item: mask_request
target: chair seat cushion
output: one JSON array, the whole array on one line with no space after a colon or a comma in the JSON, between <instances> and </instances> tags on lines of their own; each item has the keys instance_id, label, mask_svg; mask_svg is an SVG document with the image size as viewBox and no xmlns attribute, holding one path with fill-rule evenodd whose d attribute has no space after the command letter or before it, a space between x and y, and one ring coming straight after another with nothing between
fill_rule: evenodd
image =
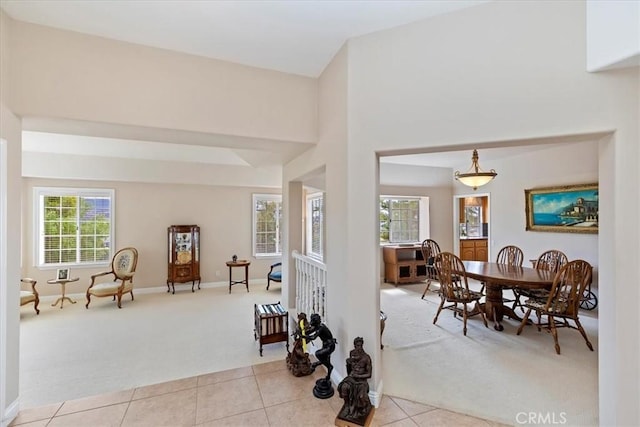
<instances>
[{"instance_id":1,"label":"chair seat cushion","mask_svg":"<svg viewBox=\"0 0 640 427\"><path fill-rule=\"evenodd\" d=\"M470 290L456 289L455 288L453 298L461 302L466 301L473 301L478 300L484 296L482 293Z\"/></svg>"},{"instance_id":2,"label":"chair seat cushion","mask_svg":"<svg viewBox=\"0 0 640 427\"><path fill-rule=\"evenodd\" d=\"M97 284L92 287L87 291L92 295L99 296L111 296L117 294L118 290L122 283L123 282L105 282L103 283ZM132 290L133 286L132 282L126 282L126 283L122 292L126 293Z\"/></svg>"},{"instance_id":3,"label":"chair seat cushion","mask_svg":"<svg viewBox=\"0 0 640 427\"><path fill-rule=\"evenodd\" d=\"M34 293L29 291L20 291L20 305L25 304L36 300L36 297Z\"/></svg>"},{"instance_id":4,"label":"chair seat cushion","mask_svg":"<svg viewBox=\"0 0 640 427\"><path fill-rule=\"evenodd\" d=\"M276 271L278 272L273 272L269 274L269 278L272 280L280 281L282 276L281 273L281 271Z\"/></svg>"},{"instance_id":5,"label":"chair seat cushion","mask_svg":"<svg viewBox=\"0 0 640 427\"><path fill-rule=\"evenodd\" d=\"M544 311L547 303L547 299L540 299L532 298L525 301L525 306L537 310ZM568 302L564 299L560 299L557 303L549 308L549 312L552 313L562 314L566 312L568 307Z\"/></svg>"}]
</instances>

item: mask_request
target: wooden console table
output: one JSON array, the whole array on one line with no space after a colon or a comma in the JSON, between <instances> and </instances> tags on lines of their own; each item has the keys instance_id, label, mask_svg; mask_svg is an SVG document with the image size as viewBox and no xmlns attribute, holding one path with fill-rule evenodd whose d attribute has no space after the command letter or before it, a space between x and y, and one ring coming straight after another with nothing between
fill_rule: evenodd
<instances>
[{"instance_id":1,"label":"wooden console table","mask_svg":"<svg viewBox=\"0 0 640 427\"><path fill-rule=\"evenodd\" d=\"M259 340L260 346L260 356L262 356L262 348L263 344L267 344L285 341L286 343L287 353L289 349L288 336L288 312L284 310L283 306L279 302L274 304L254 305L254 319L255 323L254 334L254 339Z\"/></svg>"}]
</instances>

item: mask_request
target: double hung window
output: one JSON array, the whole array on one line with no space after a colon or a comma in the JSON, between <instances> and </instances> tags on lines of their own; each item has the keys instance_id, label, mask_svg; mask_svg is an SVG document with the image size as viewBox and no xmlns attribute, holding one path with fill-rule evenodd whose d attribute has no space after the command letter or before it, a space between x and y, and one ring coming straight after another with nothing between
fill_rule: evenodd
<instances>
[{"instance_id":1,"label":"double hung window","mask_svg":"<svg viewBox=\"0 0 640 427\"><path fill-rule=\"evenodd\" d=\"M79 265L103 264L111 260L114 231L114 191L107 189L84 189L35 187L34 192L34 209L36 221L35 230L37 254L36 258L38 266Z\"/></svg>"}]
</instances>

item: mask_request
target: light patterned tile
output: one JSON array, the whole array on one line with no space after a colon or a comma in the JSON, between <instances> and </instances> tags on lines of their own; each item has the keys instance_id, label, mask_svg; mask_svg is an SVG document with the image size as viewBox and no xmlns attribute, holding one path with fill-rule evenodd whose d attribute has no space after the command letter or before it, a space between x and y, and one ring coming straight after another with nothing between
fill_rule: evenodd
<instances>
[{"instance_id":1,"label":"light patterned tile","mask_svg":"<svg viewBox=\"0 0 640 427\"><path fill-rule=\"evenodd\" d=\"M422 413L437 409L436 407L404 399L396 397L390 397L407 415L412 416Z\"/></svg>"},{"instance_id":2,"label":"light patterned tile","mask_svg":"<svg viewBox=\"0 0 640 427\"><path fill-rule=\"evenodd\" d=\"M373 426L381 426L407 418L408 416L390 397L383 395L378 408L376 409L372 423Z\"/></svg>"},{"instance_id":3,"label":"light patterned tile","mask_svg":"<svg viewBox=\"0 0 640 427\"><path fill-rule=\"evenodd\" d=\"M73 400L64 402L62 406L56 415L63 415L72 413L111 405L130 401L133 395L134 389L123 391L110 393Z\"/></svg>"},{"instance_id":4,"label":"light patterned tile","mask_svg":"<svg viewBox=\"0 0 640 427\"><path fill-rule=\"evenodd\" d=\"M418 425L410 418L408 417L401 420L387 424L386 424L382 427L417 427Z\"/></svg>"},{"instance_id":5,"label":"light patterned tile","mask_svg":"<svg viewBox=\"0 0 640 427\"><path fill-rule=\"evenodd\" d=\"M265 408L269 422L271 426L286 427L327 427L334 426L337 414L331 407L327 401L311 396Z\"/></svg>"},{"instance_id":6,"label":"light patterned tile","mask_svg":"<svg viewBox=\"0 0 640 427\"><path fill-rule=\"evenodd\" d=\"M188 377L190 378L181 379L157 384L136 388L133 396L133 400L142 399L188 389L197 387L198 379L197 377Z\"/></svg>"},{"instance_id":7,"label":"light patterned tile","mask_svg":"<svg viewBox=\"0 0 640 427\"><path fill-rule=\"evenodd\" d=\"M30 422L22 424L19 424L19 427L46 427L50 420L51 419L47 418L46 419ZM12 423L8 425L11 427L15 426L17 425Z\"/></svg>"},{"instance_id":8,"label":"light patterned tile","mask_svg":"<svg viewBox=\"0 0 640 427\"><path fill-rule=\"evenodd\" d=\"M47 419L47 420L54 416L62 405L61 403L53 404L39 407L29 408L24 409L19 411L18 416L14 420L11 425L11 426L23 424L34 421L40 420Z\"/></svg>"},{"instance_id":9,"label":"light patterned tile","mask_svg":"<svg viewBox=\"0 0 640 427\"><path fill-rule=\"evenodd\" d=\"M116 427L120 426L125 413L127 409L128 403L124 403L115 405L59 416L54 417L47 426L54 427L84 427L88 426L95 427Z\"/></svg>"},{"instance_id":10,"label":"light patterned tile","mask_svg":"<svg viewBox=\"0 0 640 427\"><path fill-rule=\"evenodd\" d=\"M198 427L245 427L249 426L254 427L269 427L270 425L266 413L264 409L261 409L252 411L233 416L198 424Z\"/></svg>"},{"instance_id":11,"label":"light patterned tile","mask_svg":"<svg viewBox=\"0 0 640 427\"><path fill-rule=\"evenodd\" d=\"M286 364L285 360L278 360L261 364L253 365L254 375L257 375L276 371L287 370Z\"/></svg>"},{"instance_id":12,"label":"light patterned tile","mask_svg":"<svg viewBox=\"0 0 640 427\"><path fill-rule=\"evenodd\" d=\"M417 415L411 418L420 426L441 426L464 427L481 427L490 425L488 421L482 419L461 414L441 409L437 409Z\"/></svg>"},{"instance_id":13,"label":"light patterned tile","mask_svg":"<svg viewBox=\"0 0 640 427\"><path fill-rule=\"evenodd\" d=\"M246 367L217 372L209 374L201 375L197 377L197 386L203 386L226 381L255 375L251 366Z\"/></svg>"},{"instance_id":14,"label":"light patterned tile","mask_svg":"<svg viewBox=\"0 0 640 427\"><path fill-rule=\"evenodd\" d=\"M295 377L287 370L283 371L278 371L257 375L256 378L265 407L271 406L299 399L308 396L313 396L313 389L315 386L316 380L323 377L323 373L317 372L311 375L302 377Z\"/></svg>"},{"instance_id":15,"label":"light patterned tile","mask_svg":"<svg viewBox=\"0 0 640 427\"><path fill-rule=\"evenodd\" d=\"M197 388L189 389L138 400L131 401L121 426L135 426L156 427L165 426L169 427L186 426L192 426L195 424L196 402Z\"/></svg>"},{"instance_id":16,"label":"light patterned tile","mask_svg":"<svg viewBox=\"0 0 640 427\"><path fill-rule=\"evenodd\" d=\"M205 386L197 388L197 401L196 424L220 419L263 408L262 400L256 382L255 377L251 376Z\"/></svg>"}]
</instances>

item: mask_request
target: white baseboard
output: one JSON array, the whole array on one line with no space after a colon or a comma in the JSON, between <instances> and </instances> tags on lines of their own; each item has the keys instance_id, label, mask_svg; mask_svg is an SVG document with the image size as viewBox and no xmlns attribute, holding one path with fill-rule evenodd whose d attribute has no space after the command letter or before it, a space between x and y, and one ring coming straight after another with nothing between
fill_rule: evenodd
<instances>
[{"instance_id":1,"label":"white baseboard","mask_svg":"<svg viewBox=\"0 0 640 427\"><path fill-rule=\"evenodd\" d=\"M161 286L149 287L134 287L134 295L144 294L167 293L167 288L166 284ZM230 283L227 281L220 281L216 282L209 282L200 284L201 289L211 288L228 287ZM60 297L60 294L40 296L40 302L52 302L56 300ZM86 293L67 293L65 296L75 300L81 300L86 298ZM251 279L250 286L255 284L260 285L266 285L266 279ZM190 286L190 282L177 284L177 286L188 285Z\"/></svg>"},{"instance_id":2,"label":"white baseboard","mask_svg":"<svg viewBox=\"0 0 640 427\"><path fill-rule=\"evenodd\" d=\"M2 415L2 419L0 423L1 427L6 427L17 417L19 410L19 398L15 399L7 408Z\"/></svg>"}]
</instances>

